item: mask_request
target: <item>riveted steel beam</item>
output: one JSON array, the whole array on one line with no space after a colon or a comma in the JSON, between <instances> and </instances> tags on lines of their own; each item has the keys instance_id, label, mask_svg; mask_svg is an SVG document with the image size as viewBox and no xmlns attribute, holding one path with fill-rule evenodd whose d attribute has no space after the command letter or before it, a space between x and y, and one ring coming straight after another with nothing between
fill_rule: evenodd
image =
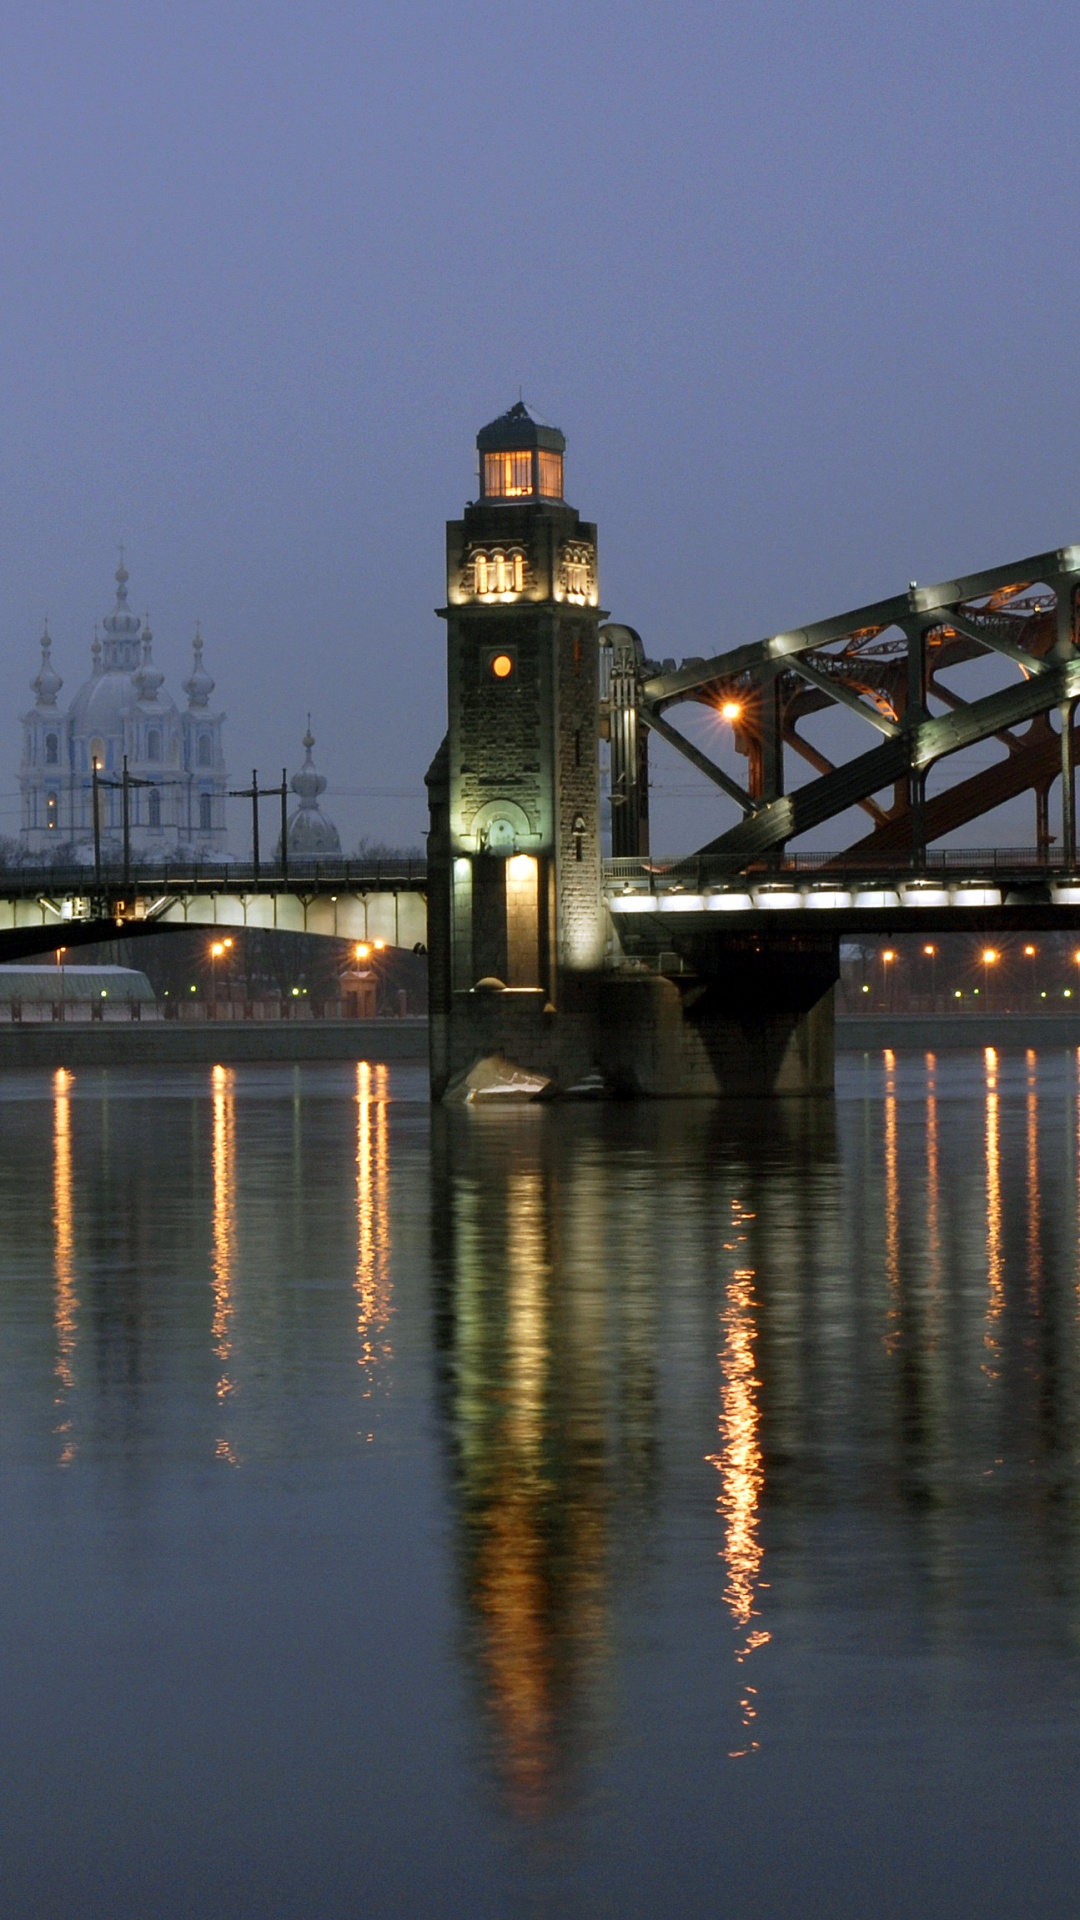
<instances>
[{"instance_id":1,"label":"riveted steel beam","mask_svg":"<svg viewBox=\"0 0 1080 1920\"><path fill-rule=\"evenodd\" d=\"M914 616L941 615L941 624L948 624L950 611L1007 586L1043 582L1055 591L1059 580L1070 588L1080 572L1080 546L1072 546L1035 555L928 588L915 587L889 599L748 645L744 645L646 681L641 692L648 706L665 705L715 681L733 678L787 661L790 657L832 644L868 627L904 626ZM980 631L974 637L989 645Z\"/></svg>"},{"instance_id":2,"label":"riveted steel beam","mask_svg":"<svg viewBox=\"0 0 1080 1920\"><path fill-rule=\"evenodd\" d=\"M699 852L730 860L733 872L913 772L921 775L939 759L1056 706L1065 708L1080 697L1080 657L1074 657L1016 686L1005 688L948 714L927 718L897 738L887 741L836 770L762 807L755 815L708 843Z\"/></svg>"},{"instance_id":3,"label":"riveted steel beam","mask_svg":"<svg viewBox=\"0 0 1080 1920\"><path fill-rule=\"evenodd\" d=\"M851 689L802 656L794 656L791 662L792 670L802 678L826 692L834 701L855 713L888 738L896 737L901 731L899 724L865 702Z\"/></svg>"},{"instance_id":4,"label":"riveted steel beam","mask_svg":"<svg viewBox=\"0 0 1080 1920\"><path fill-rule=\"evenodd\" d=\"M760 806L742 788L668 722L654 712L646 709L641 713L646 725L669 743L703 774L718 786L748 814L754 814Z\"/></svg>"}]
</instances>

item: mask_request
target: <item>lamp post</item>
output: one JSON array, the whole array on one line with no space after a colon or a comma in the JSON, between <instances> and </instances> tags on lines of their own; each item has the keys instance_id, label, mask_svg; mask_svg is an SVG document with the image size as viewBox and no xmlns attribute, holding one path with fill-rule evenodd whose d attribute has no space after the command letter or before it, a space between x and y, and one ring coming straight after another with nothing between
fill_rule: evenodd
<instances>
[{"instance_id":1,"label":"lamp post","mask_svg":"<svg viewBox=\"0 0 1080 1920\"><path fill-rule=\"evenodd\" d=\"M923 947L924 955L930 959L931 983L931 1003L932 1011L937 1012L936 981L936 964L937 950L936 945L928 943Z\"/></svg>"},{"instance_id":2,"label":"lamp post","mask_svg":"<svg viewBox=\"0 0 1080 1920\"><path fill-rule=\"evenodd\" d=\"M883 1003L890 1011L892 1006L891 981L891 970L897 954L891 949L884 949L881 956L883 967Z\"/></svg>"}]
</instances>

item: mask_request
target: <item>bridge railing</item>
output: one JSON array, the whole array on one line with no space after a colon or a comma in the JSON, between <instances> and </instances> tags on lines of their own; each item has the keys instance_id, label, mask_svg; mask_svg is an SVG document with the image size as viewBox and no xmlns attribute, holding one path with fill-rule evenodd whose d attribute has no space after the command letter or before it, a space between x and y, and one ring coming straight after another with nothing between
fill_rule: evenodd
<instances>
[{"instance_id":1,"label":"bridge railing","mask_svg":"<svg viewBox=\"0 0 1080 1920\"><path fill-rule=\"evenodd\" d=\"M89 865L12 865L0 867L0 898L73 897L179 894L292 893L300 895L336 891L349 894L425 891L427 876L425 859L384 861L290 860L286 869L272 863L215 862L211 863L131 863L126 869L120 861L103 862L98 870Z\"/></svg>"},{"instance_id":2,"label":"bridge railing","mask_svg":"<svg viewBox=\"0 0 1080 1920\"><path fill-rule=\"evenodd\" d=\"M1056 849L1048 854L1033 848L974 848L954 847L928 850L916 869L909 858L901 856L891 861L879 853L810 851L792 853L773 863L762 862L734 872L729 863L711 856L610 858L603 863L605 884L647 891L662 891L676 885L698 891L705 887L767 882L800 876L909 882L921 878L964 876L971 879L1023 876L1063 877L1073 870L1065 868Z\"/></svg>"}]
</instances>

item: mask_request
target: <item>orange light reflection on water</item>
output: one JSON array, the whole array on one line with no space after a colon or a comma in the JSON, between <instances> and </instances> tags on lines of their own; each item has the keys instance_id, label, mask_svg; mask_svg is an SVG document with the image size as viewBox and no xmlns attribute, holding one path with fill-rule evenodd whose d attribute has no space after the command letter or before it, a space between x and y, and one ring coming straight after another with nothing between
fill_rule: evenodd
<instances>
[{"instance_id":1,"label":"orange light reflection on water","mask_svg":"<svg viewBox=\"0 0 1080 1920\"><path fill-rule=\"evenodd\" d=\"M752 1625L760 1616L757 1600L764 1551L760 1540L760 1510L765 1480L757 1397L761 1383L755 1372L756 1308L753 1267L738 1267L730 1276L721 1313L722 1345L720 1349L721 1401L718 1429L721 1445L717 1452L706 1457L721 1475L716 1507L724 1523L724 1542L720 1551L728 1572L723 1597L741 1638L735 1652L736 1663L742 1667L750 1655L772 1638L767 1630ZM747 1739L730 1757L743 1757L759 1748L760 1742L751 1736L757 1717L757 1688L744 1683L739 1711ZM736 1208L736 1225L752 1217Z\"/></svg>"},{"instance_id":2,"label":"orange light reflection on water","mask_svg":"<svg viewBox=\"0 0 1080 1920\"><path fill-rule=\"evenodd\" d=\"M357 1247L354 1287L357 1299L358 1364L364 1377L363 1397L370 1399L378 1368L392 1356L392 1347L383 1337L392 1315L392 1287L390 1276L389 1171L388 1119L389 1073L387 1065L360 1061L356 1068L357 1135L356 1140L356 1187Z\"/></svg>"},{"instance_id":3,"label":"orange light reflection on water","mask_svg":"<svg viewBox=\"0 0 1080 1920\"><path fill-rule=\"evenodd\" d=\"M987 1273L988 1292L984 1346L990 1359L983 1363L983 1370L990 1379L998 1379L1001 1349L997 1334L997 1326L1005 1306L1000 1149L1000 1116L996 1049L987 1047L984 1054L986 1086L985 1149L986 1169Z\"/></svg>"},{"instance_id":4,"label":"orange light reflection on water","mask_svg":"<svg viewBox=\"0 0 1080 1920\"><path fill-rule=\"evenodd\" d=\"M71 1144L71 1106L69 1090L75 1077L62 1067L54 1073L53 1201L54 1263L54 1324L57 1354L55 1372L59 1385L55 1403L61 1409L75 1384L74 1361L77 1343L79 1301L75 1289L74 1213ZM59 1422L55 1431L65 1436L57 1464L67 1467L75 1457L76 1445L71 1436L71 1419Z\"/></svg>"},{"instance_id":5,"label":"orange light reflection on water","mask_svg":"<svg viewBox=\"0 0 1080 1920\"><path fill-rule=\"evenodd\" d=\"M896 1061L894 1050L885 1049L884 1150L885 1197L885 1269L888 1294L886 1318L889 1325L883 1341L889 1353L896 1351L900 1338L900 1191L898 1125L898 1107L895 1076Z\"/></svg>"},{"instance_id":6,"label":"orange light reflection on water","mask_svg":"<svg viewBox=\"0 0 1080 1920\"><path fill-rule=\"evenodd\" d=\"M234 1298L236 1253L235 1197L235 1124L233 1090L234 1070L217 1064L212 1071L212 1231L211 1268L214 1312L211 1327L212 1349L221 1367L215 1390L219 1403L224 1403L237 1387L229 1373L228 1364L232 1354L231 1324L235 1308ZM215 1455L234 1465L238 1462L227 1439L217 1438Z\"/></svg>"}]
</instances>

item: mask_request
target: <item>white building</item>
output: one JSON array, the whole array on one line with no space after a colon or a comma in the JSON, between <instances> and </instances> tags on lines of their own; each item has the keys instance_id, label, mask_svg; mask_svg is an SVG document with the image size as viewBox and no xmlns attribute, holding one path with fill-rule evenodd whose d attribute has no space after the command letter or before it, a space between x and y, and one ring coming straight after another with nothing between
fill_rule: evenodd
<instances>
[{"instance_id":1,"label":"white building","mask_svg":"<svg viewBox=\"0 0 1080 1920\"><path fill-rule=\"evenodd\" d=\"M215 683L203 665L203 640L196 628L192 674L182 685L188 704L182 712L164 686L164 676L153 663L151 630L127 608L127 569L122 560L116 574L116 605L102 622L104 641L94 634L91 674L64 711L57 702L63 682L51 663L52 641L47 629L41 638L42 664L32 686L36 705L23 716L23 754L20 769L23 844L30 855L70 846L79 860L93 859L93 768L97 765L100 839L104 858L114 860L122 853L123 777L126 762L131 855L136 861L198 861L226 856L225 804L227 776L222 750L223 714L209 706Z\"/></svg>"}]
</instances>

